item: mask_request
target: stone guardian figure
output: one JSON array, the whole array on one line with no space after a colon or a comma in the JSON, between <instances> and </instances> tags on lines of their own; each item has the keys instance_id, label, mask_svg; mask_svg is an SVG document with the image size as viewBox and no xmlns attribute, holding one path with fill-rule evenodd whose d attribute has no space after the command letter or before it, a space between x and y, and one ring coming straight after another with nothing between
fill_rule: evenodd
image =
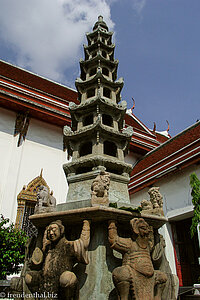
<instances>
[{"instance_id":1,"label":"stone guardian figure","mask_svg":"<svg viewBox=\"0 0 200 300\"><path fill-rule=\"evenodd\" d=\"M114 269L112 274L115 287L117 291L119 300L128 300L130 294L131 299L142 300L142 299L149 300L161 300L162 287L157 289L157 294L154 294L154 289L156 285L161 285L164 289L164 285L167 280L167 276L162 272L154 270L150 254L153 245L150 237L151 229L144 219L140 218L135 218L130 221L132 232L136 235L136 239L130 238L123 238L118 236L115 221L110 221L108 229L109 233L109 240L111 247L122 254L122 266Z\"/></svg>"},{"instance_id":2,"label":"stone guardian figure","mask_svg":"<svg viewBox=\"0 0 200 300\"><path fill-rule=\"evenodd\" d=\"M41 185L38 187L37 196L37 202L36 204L34 213L37 214L43 213L52 212L56 210L56 200L54 196L53 197L52 192L50 193L47 187L43 185Z\"/></svg>"},{"instance_id":3,"label":"stone guardian figure","mask_svg":"<svg viewBox=\"0 0 200 300\"><path fill-rule=\"evenodd\" d=\"M87 219L83 221L83 226L80 238L74 241L68 241L64 235L65 229L60 220L52 222L46 229L44 233L42 250L37 247L35 249L32 256L32 269L25 274L25 281L29 288L32 292L37 291L48 293L48 299L54 299L56 293L59 299L66 300L79 300L79 294L78 281L76 276L73 272L73 267L76 262L80 262L84 264L89 264L88 255L88 247L90 239L90 223Z\"/></svg>"}]
</instances>

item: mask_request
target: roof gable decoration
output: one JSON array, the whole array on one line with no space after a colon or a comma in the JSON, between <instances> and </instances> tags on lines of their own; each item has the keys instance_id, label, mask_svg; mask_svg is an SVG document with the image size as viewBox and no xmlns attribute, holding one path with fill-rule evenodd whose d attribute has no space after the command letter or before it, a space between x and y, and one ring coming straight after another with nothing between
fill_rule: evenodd
<instances>
[{"instance_id":1,"label":"roof gable decoration","mask_svg":"<svg viewBox=\"0 0 200 300\"><path fill-rule=\"evenodd\" d=\"M37 234L37 230L36 228L29 219L30 218L28 217L34 213L35 206L37 202L37 193L39 186L43 185L43 186L47 187L48 191L50 192L50 189L46 182L42 176L43 169L41 169L41 174L32 180L30 182L27 186L24 185L20 193L18 194L17 199L18 205L17 209L17 213L15 225L15 228L20 228L24 230L27 234L29 237L33 236ZM52 196L53 192L50 193Z\"/></svg>"},{"instance_id":2,"label":"roof gable decoration","mask_svg":"<svg viewBox=\"0 0 200 300\"><path fill-rule=\"evenodd\" d=\"M127 109L126 114L130 116L139 126L140 127L142 128L140 129L148 133L149 135L154 136L154 134L146 127L148 126L146 126L132 113L132 109Z\"/></svg>"}]
</instances>

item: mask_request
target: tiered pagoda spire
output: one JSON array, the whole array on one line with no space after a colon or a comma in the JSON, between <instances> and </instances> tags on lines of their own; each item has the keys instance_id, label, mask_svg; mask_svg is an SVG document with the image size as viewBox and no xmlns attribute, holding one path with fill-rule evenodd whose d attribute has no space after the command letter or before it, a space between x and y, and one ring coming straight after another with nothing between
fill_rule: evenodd
<instances>
[{"instance_id":1,"label":"tiered pagoda spire","mask_svg":"<svg viewBox=\"0 0 200 300\"><path fill-rule=\"evenodd\" d=\"M64 140L72 159L70 163L64 165L64 170L66 174L69 185L69 189L67 201L82 200L86 200L90 198L90 188L92 180L97 176L100 171L105 170L110 173L111 181L109 200L112 202L122 201L123 202L129 202L127 185L132 166L124 162L124 157L127 151L132 132L129 128L123 129L123 122L126 109L126 101L119 103L121 99L121 92L123 85L123 79L116 80L117 74L118 60L114 60L114 52L115 46L112 42L112 32L109 32L106 24L103 20L103 16L99 16L93 28L93 32L86 34L88 45L84 45L84 49L85 59L80 61L81 74L75 83L78 93L79 105L71 103L70 108L72 123L72 129L65 125L64 132L65 137Z\"/></svg>"}]
</instances>

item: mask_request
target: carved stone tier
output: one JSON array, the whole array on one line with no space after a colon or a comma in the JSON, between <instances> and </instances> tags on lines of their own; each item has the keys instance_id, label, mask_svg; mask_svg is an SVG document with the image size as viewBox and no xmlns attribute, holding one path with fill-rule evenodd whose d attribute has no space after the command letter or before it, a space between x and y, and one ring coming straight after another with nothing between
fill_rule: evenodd
<instances>
[{"instance_id":1,"label":"carved stone tier","mask_svg":"<svg viewBox=\"0 0 200 300\"><path fill-rule=\"evenodd\" d=\"M109 202L121 202L130 203L130 200L128 192L127 185L129 181L129 174L132 168L131 165L121 161L116 161L116 159L112 159L101 156L91 156L77 159L77 161L74 161L63 166L67 179L69 186L67 197L67 202L85 200L91 200L91 186L93 181L100 172L102 170L106 170L110 171L114 170L117 171L120 175L110 172L110 180ZM82 170L93 170L84 173L76 174L78 172L82 172Z\"/></svg>"},{"instance_id":2,"label":"carved stone tier","mask_svg":"<svg viewBox=\"0 0 200 300\"><path fill-rule=\"evenodd\" d=\"M132 218L136 217L136 218L140 217L144 219L148 224L156 229L158 229L165 224L168 220L163 216L150 215L141 213L134 212L130 212L122 209L118 209L110 207L100 206L95 207L90 207L78 209L66 210L62 211L58 211L50 213L37 214L30 216L30 220L31 220L33 224L39 228L45 228L49 223L54 221L60 219L64 225L70 225L83 223L81 222L86 219L92 221L91 225L97 222L102 222L101 224L109 220L115 220L125 225L129 223ZM63 208L57 205L57 210Z\"/></svg>"},{"instance_id":3,"label":"carved stone tier","mask_svg":"<svg viewBox=\"0 0 200 300\"><path fill-rule=\"evenodd\" d=\"M115 59L114 61L109 61L101 55L101 54L100 50L95 57L90 59L86 61L85 61L82 59L81 58L80 63L81 73L86 72L86 70L95 66L99 64L99 60L101 63L103 69L104 64L105 65L109 66L110 71L112 75L112 79L115 81L117 78L117 69L119 61L120 60ZM86 47L85 51L87 49Z\"/></svg>"},{"instance_id":4,"label":"carved stone tier","mask_svg":"<svg viewBox=\"0 0 200 300\"><path fill-rule=\"evenodd\" d=\"M98 96L91 99L88 99L87 102L80 103L79 105L72 103L71 102L69 106L72 120L72 128L73 130L77 130L77 125L78 121L84 122L84 118L90 114L94 112L94 116L100 114L100 115L104 114L108 112L113 116L113 120L117 122L118 124L117 128L120 130L123 128L123 124L124 116L126 111L127 105L126 101L123 101L119 104L114 103L109 101L106 99L102 99L102 98Z\"/></svg>"}]
</instances>

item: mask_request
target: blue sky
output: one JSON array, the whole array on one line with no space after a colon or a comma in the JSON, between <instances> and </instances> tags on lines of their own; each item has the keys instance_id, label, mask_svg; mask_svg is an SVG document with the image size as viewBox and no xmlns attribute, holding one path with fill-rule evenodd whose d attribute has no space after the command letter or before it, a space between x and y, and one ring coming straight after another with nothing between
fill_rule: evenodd
<instances>
[{"instance_id":1,"label":"blue sky","mask_svg":"<svg viewBox=\"0 0 200 300\"><path fill-rule=\"evenodd\" d=\"M79 59L84 56L82 44L86 42L84 33L90 31L99 14L102 14L110 29L115 32L113 39L116 45L115 58L119 59L118 77L124 77L124 87L122 91L122 99L127 101L129 109L132 105L132 96L136 103L134 112L148 128L152 128L155 121L157 131L164 131L167 127L166 119L170 125L169 133L173 136L194 123L200 118L200 37L199 33L200 25L200 0L194 0L64 0L1 0L0 19L0 59L7 61L36 73L74 88L74 81L79 75Z\"/></svg>"}]
</instances>

